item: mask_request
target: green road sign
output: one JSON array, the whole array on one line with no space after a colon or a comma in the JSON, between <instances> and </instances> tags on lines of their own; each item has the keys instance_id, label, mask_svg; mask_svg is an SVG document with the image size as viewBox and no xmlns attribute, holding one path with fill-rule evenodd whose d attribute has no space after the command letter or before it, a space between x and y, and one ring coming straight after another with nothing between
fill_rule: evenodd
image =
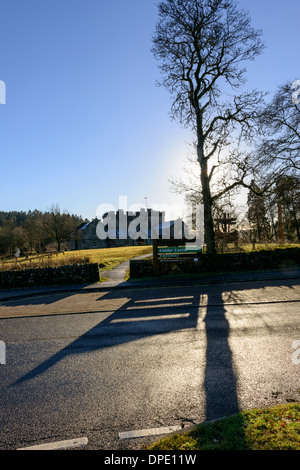
<instances>
[{"instance_id":1,"label":"green road sign","mask_svg":"<svg viewBox=\"0 0 300 470\"><path fill-rule=\"evenodd\" d=\"M162 248L158 248L158 252L160 255L163 254L187 254L200 253L202 252L202 248L196 247L197 248L179 247L166 247Z\"/></svg>"}]
</instances>

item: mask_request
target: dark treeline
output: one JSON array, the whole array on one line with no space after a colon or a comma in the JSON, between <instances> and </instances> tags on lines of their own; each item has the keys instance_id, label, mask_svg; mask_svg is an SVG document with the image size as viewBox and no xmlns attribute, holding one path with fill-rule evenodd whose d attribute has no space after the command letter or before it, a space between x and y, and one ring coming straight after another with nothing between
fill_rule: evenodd
<instances>
[{"instance_id":1,"label":"dark treeline","mask_svg":"<svg viewBox=\"0 0 300 470\"><path fill-rule=\"evenodd\" d=\"M7 211L9 212L0 211L0 257L7 257L14 256L17 251L23 254L33 253L34 252L41 253L45 251L49 245L55 246L57 251L61 251L63 242L69 242L72 234L80 224L84 222L83 218L80 216L61 211L58 206L53 206L48 212L42 212L38 210L24 212L26 211Z\"/></svg>"},{"instance_id":2,"label":"dark treeline","mask_svg":"<svg viewBox=\"0 0 300 470\"><path fill-rule=\"evenodd\" d=\"M10 211L6 212L4 211L0 211L0 224L1 228L5 223L9 221L14 221L15 226L22 226L22 225L25 221L27 217L27 214L29 217L32 213L30 210L28 213L24 211ZM33 212L37 212L39 211L35 211Z\"/></svg>"}]
</instances>

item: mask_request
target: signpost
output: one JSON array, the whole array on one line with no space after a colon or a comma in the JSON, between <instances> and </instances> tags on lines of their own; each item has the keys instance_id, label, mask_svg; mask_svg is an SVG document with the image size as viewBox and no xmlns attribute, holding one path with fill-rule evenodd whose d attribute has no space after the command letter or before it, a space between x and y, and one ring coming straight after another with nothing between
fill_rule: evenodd
<instances>
[{"instance_id":1,"label":"signpost","mask_svg":"<svg viewBox=\"0 0 300 470\"><path fill-rule=\"evenodd\" d=\"M192 258L196 261L198 261L198 257L202 252L202 247L182 246L178 246L179 242L175 240L153 240L153 256L154 268L158 270L158 264L159 260L177 259ZM182 243L182 239L180 242Z\"/></svg>"},{"instance_id":2,"label":"signpost","mask_svg":"<svg viewBox=\"0 0 300 470\"><path fill-rule=\"evenodd\" d=\"M202 248L196 247L197 248L176 247L164 247L162 248L158 248L158 255L161 259L172 258L188 257L194 256L199 254L202 253Z\"/></svg>"},{"instance_id":3,"label":"signpost","mask_svg":"<svg viewBox=\"0 0 300 470\"><path fill-rule=\"evenodd\" d=\"M202 248L198 247L194 248L182 247L164 247L162 248L158 248L158 253L161 254L189 254L200 253L202 252Z\"/></svg>"}]
</instances>

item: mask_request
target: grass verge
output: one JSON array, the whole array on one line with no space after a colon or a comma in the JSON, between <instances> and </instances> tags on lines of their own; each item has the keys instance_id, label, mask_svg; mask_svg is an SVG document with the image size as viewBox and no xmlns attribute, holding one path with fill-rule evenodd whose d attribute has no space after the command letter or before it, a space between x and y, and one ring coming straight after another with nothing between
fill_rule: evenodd
<instances>
[{"instance_id":1,"label":"grass verge","mask_svg":"<svg viewBox=\"0 0 300 470\"><path fill-rule=\"evenodd\" d=\"M279 405L264 409L257 409L242 411L235 415L210 423L204 423L187 432L174 434L169 437L159 440L147 448L147 450L241 450L300 450L300 403L291 403L289 404Z\"/></svg>"}]
</instances>

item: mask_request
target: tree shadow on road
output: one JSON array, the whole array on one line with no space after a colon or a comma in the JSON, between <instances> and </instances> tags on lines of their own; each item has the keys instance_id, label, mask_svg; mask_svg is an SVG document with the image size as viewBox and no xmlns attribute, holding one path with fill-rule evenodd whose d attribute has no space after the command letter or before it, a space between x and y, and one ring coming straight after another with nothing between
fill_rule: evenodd
<instances>
[{"instance_id":1,"label":"tree shadow on road","mask_svg":"<svg viewBox=\"0 0 300 470\"><path fill-rule=\"evenodd\" d=\"M206 315L204 319L206 336L206 362L204 383L204 387L206 398L206 420L213 420L225 416L235 414L239 411L238 397L237 392L237 379L233 362L232 354L229 342L230 327L226 315L226 310L223 303L222 290L216 288L213 298L208 294Z\"/></svg>"},{"instance_id":2,"label":"tree shadow on road","mask_svg":"<svg viewBox=\"0 0 300 470\"><path fill-rule=\"evenodd\" d=\"M176 295L176 298L165 298L161 293L160 289L155 289L149 294L149 290L140 289L129 291L112 291L99 298L99 302L104 300L113 302L124 299L122 306L115 310L95 326L74 341L29 372L17 380L13 385L15 386L39 376L68 356L86 353L112 347L129 342L156 335L187 329L194 329L197 323L200 294L188 295ZM85 312L98 314L97 309L93 312ZM105 314L102 310L98 312Z\"/></svg>"},{"instance_id":3,"label":"tree shadow on road","mask_svg":"<svg viewBox=\"0 0 300 470\"><path fill-rule=\"evenodd\" d=\"M174 287L164 288L121 290L108 292L96 302L104 300L111 302L118 301L121 306L111 313L107 312L107 317L74 341L16 381L13 386L20 385L42 374L70 355L74 355L101 350L152 336L190 329L196 331L198 344L205 351L206 365L205 363L203 387L198 394L205 394L205 416L208 421L235 414L240 411L238 396L238 378L230 345L230 324L227 317L226 304L224 300L224 291L229 299L232 291L240 294L249 288L248 283L235 285L231 287L227 285L182 287L174 289ZM292 288L294 281L282 281L281 286ZM273 284L268 281L256 285L261 289ZM203 329L199 328L199 317L202 311ZM243 425L242 420L239 432L243 436ZM206 298L206 303L202 303L202 298ZM254 282L250 287L255 288Z\"/></svg>"},{"instance_id":4,"label":"tree shadow on road","mask_svg":"<svg viewBox=\"0 0 300 470\"><path fill-rule=\"evenodd\" d=\"M113 303L126 295L124 304L101 322L19 379L13 384L16 386L33 379L42 374L70 355L76 355L108 348L147 337L177 331L190 329L196 330L197 326L199 307L206 309L206 314L204 318L205 331L199 332L200 347L206 348L206 361L204 385L203 391L198 393L205 393L206 407L206 419L210 420L238 412L237 386L231 351L228 340L230 331L222 298L222 290L218 289L212 298L204 287L191 291L184 288L178 289L174 294L174 289L167 291L167 296L162 295L162 291L158 289L147 290L143 289L121 292L109 292L98 300L109 300ZM201 306L200 300L203 295L207 295L207 307Z\"/></svg>"}]
</instances>

